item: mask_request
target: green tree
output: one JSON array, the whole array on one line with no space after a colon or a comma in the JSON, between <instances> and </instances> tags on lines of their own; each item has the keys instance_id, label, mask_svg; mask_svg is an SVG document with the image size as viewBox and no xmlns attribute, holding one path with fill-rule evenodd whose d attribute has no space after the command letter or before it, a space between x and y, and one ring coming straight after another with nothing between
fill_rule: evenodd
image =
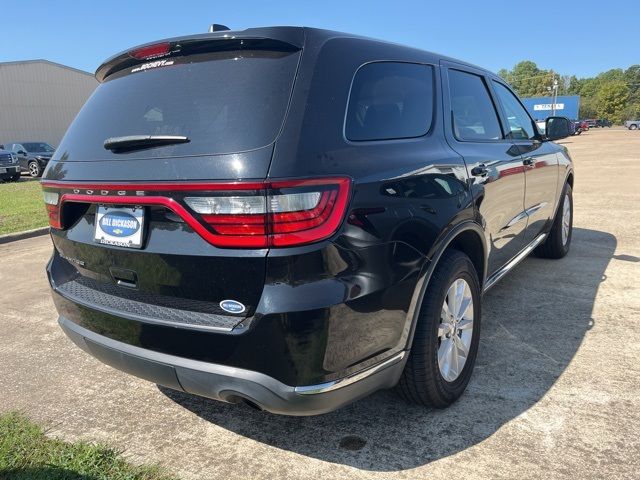
<instances>
[{"instance_id":1,"label":"green tree","mask_svg":"<svg viewBox=\"0 0 640 480\"><path fill-rule=\"evenodd\" d=\"M628 106L629 92L629 88L626 82L622 80L612 80L610 81L604 81L598 90L596 95L597 109L597 114L599 118L607 118L616 123L623 123L625 111Z\"/></svg>"},{"instance_id":2,"label":"green tree","mask_svg":"<svg viewBox=\"0 0 640 480\"><path fill-rule=\"evenodd\" d=\"M618 123L628 119L640 119L640 64L632 65L625 69L610 69L593 77L579 78L574 75L560 75L553 71L539 68L535 62L529 60L525 60L516 64L512 70L502 69L497 74L510 83L516 92L523 97L542 96L548 96L554 77L558 82L558 95L580 95L580 118L607 118L614 122Z\"/></svg>"},{"instance_id":3,"label":"green tree","mask_svg":"<svg viewBox=\"0 0 640 480\"><path fill-rule=\"evenodd\" d=\"M543 70L539 69L535 62L527 60L517 63L512 70L501 69L497 74L509 83L520 96L527 97L548 95L548 89L552 84L553 78L555 74L552 70Z\"/></svg>"}]
</instances>

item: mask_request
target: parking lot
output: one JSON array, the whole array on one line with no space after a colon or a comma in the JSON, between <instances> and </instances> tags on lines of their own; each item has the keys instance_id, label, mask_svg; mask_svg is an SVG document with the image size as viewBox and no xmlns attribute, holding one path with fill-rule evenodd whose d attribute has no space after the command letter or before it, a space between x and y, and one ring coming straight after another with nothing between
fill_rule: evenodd
<instances>
[{"instance_id":1,"label":"parking lot","mask_svg":"<svg viewBox=\"0 0 640 480\"><path fill-rule=\"evenodd\" d=\"M48 236L0 245L2 293L0 359L0 411L19 410L50 427L50 433L71 440L82 439L104 441L121 448L132 461L159 463L182 478L561 478L638 478L640 467L640 286L640 187L640 133L616 128L594 130L565 140L576 166L574 240L568 257L558 261L529 258L485 296L480 352L474 376L464 397L448 410L432 411L404 404L392 391L384 391L328 415L304 418L282 417L249 409L245 406L223 404L165 389L104 366L75 347L59 329L43 268L52 250Z\"/></svg>"}]
</instances>

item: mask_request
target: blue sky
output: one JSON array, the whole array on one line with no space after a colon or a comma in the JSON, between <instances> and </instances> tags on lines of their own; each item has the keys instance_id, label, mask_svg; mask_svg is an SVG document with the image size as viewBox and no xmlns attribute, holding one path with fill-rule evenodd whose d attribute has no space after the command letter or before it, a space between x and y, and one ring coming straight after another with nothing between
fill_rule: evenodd
<instances>
[{"instance_id":1,"label":"blue sky","mask_svg":"<svg viewBox=\"0 0 640 480\"><path fill-rule=\"evenodd\" d=\"M161 0L69 1L3 0L1 30L0 61L43 58L92 72L106 57L135 45L162 38L206 31L210 23L223 23L234 29L272 25L305 25L344 31L393 41L440 53L474 63L494 71L504 67L509 68L522 59L531 59L543 68L552 68L560 73L590 76L611 68L625 68L640 61L640 1L551 0L499 2L482 1L464 2L453 0L437 1L351 1L347 0L285 1L167 1Z\"/></svg>"}]
</instances>

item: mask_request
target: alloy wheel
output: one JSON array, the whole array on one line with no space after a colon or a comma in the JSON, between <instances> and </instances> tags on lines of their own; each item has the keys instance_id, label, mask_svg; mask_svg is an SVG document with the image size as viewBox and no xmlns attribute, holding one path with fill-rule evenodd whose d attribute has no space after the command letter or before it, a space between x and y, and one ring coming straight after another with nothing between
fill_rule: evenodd
<instances>
[{"instance_id":1,"label":"alloy wheel","mask_svg":"<svg viewBox=\"0 0 640 480\"><path fill-rule=\"evenodd\" d=\"M458 378L465 365L469 352L473 335L473 324L474 312L473 297L468 282L461 278L457 278L450 286L442 306L440 322L438 329L438 363L441 375L447 382L453 382Z\"/></svg>"},{"instance_id":2,"label":"alloy wheel","mask_svg":"<svg viewBox=\"0 0 640 480\"><path fill-rule=\"evenodd\" d=\"M567 243L571 226L571 204L569 196L566 193L563 204L562 225L562 245L566 245Z\"/></svg>"}]
</instances>

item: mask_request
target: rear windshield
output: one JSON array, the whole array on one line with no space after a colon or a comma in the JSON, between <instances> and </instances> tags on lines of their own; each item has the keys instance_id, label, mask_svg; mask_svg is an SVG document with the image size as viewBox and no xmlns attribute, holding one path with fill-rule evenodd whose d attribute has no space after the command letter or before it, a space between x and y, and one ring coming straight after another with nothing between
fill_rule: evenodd
<instances>
[{"instance_id":1,"label":"rear windshield","mask_svg":"<svg viewBox=\"0 0 640 480\"><path fill-rule=\"evenodd\" d=\"M300 52L250 51L210 53L171 58L136 66L114 74L98 87L75 119L56 152L55 158L70 161L129 159L233 153L254 149L268 145L274 141L282 125L295 77ZM186 143L123 153L114 153L104 148L104 142L107 138L132 135L186 135L190 141Z\"/></svg>"}]
</instances>

